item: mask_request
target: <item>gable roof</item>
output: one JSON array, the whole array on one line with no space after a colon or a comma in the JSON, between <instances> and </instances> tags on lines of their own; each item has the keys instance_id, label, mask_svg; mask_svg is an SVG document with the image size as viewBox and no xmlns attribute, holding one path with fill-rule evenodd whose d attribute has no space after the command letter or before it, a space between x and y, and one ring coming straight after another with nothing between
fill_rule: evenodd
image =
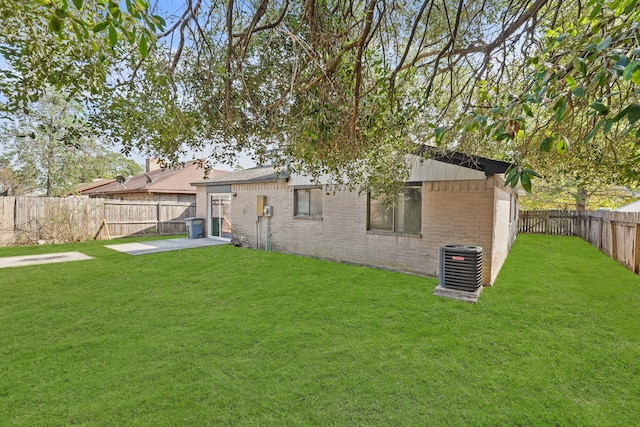
<instances>
[{"instance_id":1,"label":"gable roof","mask_svg":"<svg viewBox=\"0 0 640 427\"><path fill-rule=\"evenodd\" d=\"M281 181L285 180L284 176L276 170L274 166L271 165L267 166L259 166L226 173L214 176L205 181L192 182L193 186L209 185L212 184L223 185L243 183L261 183Z\"/></svg>"},{"instance_id":2,"label":"gable roof","mask_svg":"<svg viewBox=\"0 0 640 427\"><path fill-rule=\"evenodd\" d=\"M81 190L80 194L91 196L97 196L109 194L136 193L192 194L195 194L195 190L190 184L194 181L203 179L205 172L199 165L198 160L193 160L185 163L180 167L175 168L157 169L131 177L122 184L112 180L106 184ZM227 171L218 170L213 170L209 171L209 176L214 176L227 173Z\"/></svg>"},{"instance_id":3,"label":"gable roof","mask_svg":"<svg viewBox=\"0 0 640 427\"><path fill-rule=\"evenodd\" d=\"M466 168L471 170L480 172L487 176L502 174L512 165L509 163L477 156L472 156L457 152L444 152L432 146L421 146L415 154L438 162ZM277 170L272 164L268 166L257 166L252 168L229 172L212 177L206 180L192 182L192 186L215 185L225 185L247 183L269 183L288 180L288 174Z\"/></svg>"},{"instance_id":4,"label":"gable roof","mask_svg":"<svg viewBox=\"0 0 640 427\"><path fill-rule=\"evenodd\" d=\"M437 161L464 167L479 171L484 172L486 176L504 174L512 164L505 162L486 158L452 151L443 152L436 147L430 146L423 146L418 149L417 154L422 155L426 154L430 158Z\"/></svg>"}]
</instances>

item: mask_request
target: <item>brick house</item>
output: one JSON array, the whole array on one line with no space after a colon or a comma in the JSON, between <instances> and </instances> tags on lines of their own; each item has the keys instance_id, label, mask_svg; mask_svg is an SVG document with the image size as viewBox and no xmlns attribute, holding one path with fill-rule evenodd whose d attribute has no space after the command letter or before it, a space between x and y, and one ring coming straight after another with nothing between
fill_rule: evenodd
<instances>
[{"instance_id":1,"label":"brick house","mask_svg":"<svg viewBox=\"0 0 640 427\"><path fill-rule=\"evenodd\" d=\"M184 163L178 167L164 168L154 159L147 159L145 173L123 179L119 182L115 179L98 181L90 184L79 190L78 194L94 197L121 200L185 202L195 203L196 197L196 190L191 186L191 182L203 179L204 171L195 160ZM208 175L213 176L229 173L228 171L212 170Z\"/></svg>"},{"instance_id":2,"label":"brick house","mask_svg":"<svg viewBox=\"0 0 640 427\"><path fill-rule=\"evenodd\" d=\"M197 190L197 215L206 218L206 236L213 238L233 239L242 246L367 265L430 276L438 276L439 248L448 244L479 246L483 248L483 285L491 285L497 276L517 233L517 193L504 183L504 173L509 164L488 159L454 153L420 161L417 157L412 160L412 173L397 204L392 209L366 192L350 191L346 186L324 182L317 184L303 176L285 177L269 165L216 176L208 180L193 183ZM263 205L271 207L271 216L262 216Z\"/></svg>"}]
</instances>

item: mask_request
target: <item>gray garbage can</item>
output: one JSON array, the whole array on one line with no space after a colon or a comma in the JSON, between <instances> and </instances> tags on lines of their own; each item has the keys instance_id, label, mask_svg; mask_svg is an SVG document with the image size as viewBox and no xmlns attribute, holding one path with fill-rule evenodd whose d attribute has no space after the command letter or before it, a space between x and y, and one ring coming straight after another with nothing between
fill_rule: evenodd
<instances>
[{"instance_id":1,"label":"gray garbage can","mask_svg":"<svg viewBox=\"0 0 640 427\"><path fill-rule=\"evenodd\" d=\"M192 217L188 217L190 218L185 218L188 237L190 239L195 239L204 237L203 230L204 218Z\"/></svg>"}]
</instances>

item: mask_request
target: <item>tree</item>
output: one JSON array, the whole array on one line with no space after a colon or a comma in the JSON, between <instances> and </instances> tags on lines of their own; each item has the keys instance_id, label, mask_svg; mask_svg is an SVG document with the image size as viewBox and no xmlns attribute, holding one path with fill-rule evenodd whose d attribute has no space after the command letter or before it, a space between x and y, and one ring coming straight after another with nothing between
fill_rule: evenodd
<instances>
[{"instance_id":1,"label":"tree","mask_svg":"<svg viewBox=\"0 0 640 427\"><path fill-rule=\"evenodd\" d=\"M13 194L28 193L40 189L48 196L60 195L74 190L76 185L105 175L112 177L122 173L131 174L137 173L141 168L133 162L116 153L108 153L105 146L99 142L94 133L87 125L82 110L78 104L67 100L61 93L50 92L41 97L39 103L29 104L29 113L17 113L12 121L4 123L0 129L2 144L4 146L3 163L12 165L13 169L12 179L19 184L13 186Z\"/></svg>"},{"instance_id":2,"label":"tree","mask_svg":"<svg viewBox=\"0 0 640 427\"><path fill-rule=\"evenodd\" d=\"M182 146L215 145L214 160L235 160L233 154L246 149L258 157L277 147L290 162L289 168L314 174L329 173L336 178L381 188L406 178L405 155L416 151L416 145L431 144L475 154L489 153L515 164L507 176L508 182L529 188L536 173L526 164L538 149L572 153L560 128L567 121L580 130L577 141L586 142L606 136L629 136L635 146L640 128L638 23L640 16L637 0L537 0L523 1L447 0L350 2L338 0L308 0L299 3L286 0L185 0L185 9L165 32L158 31L155 49L138 40L138 56L126 51L127 67L119 73L114 69L104 84L112 90L103 99L101 116L127 147L138 147L174 158ZM73 1L75 9L62 0L45 5L51 24L60 8L66 17L84 17L89 4L97 6L108 2ZM134 18L132 5L147 5L141 0L126 2L126 12L145 28L150 28L147 7L140 7L140 18ZM106 19L92 30L107 33L111 44L120 27ZM108 16L116 16L120 7L109 1Z\"/></svg>"},{"instance_id":3,"label":"tree","mask_svg":"<svg viewBox=\"0 0 640 427\"><path fill-rule=\"evenodd\" d=\"M10 113L27 108L28 103L35 102L51 87L63 91L68 95L83 99L108 90L107 81L110 73L123 67L123 62L133 54L132 49L137 45L140 56L145 56L149 48L155 41L154 31L161 30L164 23L161 17L148 14L147 0L126 0L123 10L114 1L98 0L1 0L0 5L0 16L2 20L2 30L0 34L0 54L3 60L0 64L0 93L5 97L0 104L0 113Z\"/></svg>"}]
</instances>

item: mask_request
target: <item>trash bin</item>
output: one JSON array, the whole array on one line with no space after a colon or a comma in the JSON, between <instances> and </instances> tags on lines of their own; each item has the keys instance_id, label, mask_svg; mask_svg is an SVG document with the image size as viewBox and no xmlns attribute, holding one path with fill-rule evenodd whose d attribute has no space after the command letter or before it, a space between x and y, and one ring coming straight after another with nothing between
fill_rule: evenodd
<instances>
[{"instance_id":1,"label":"trash bin","mask_svg":"<svg viewBox=\"0 0 640 427\"><path fill-rule=\"evenodd\" d=\"M185 218L186 225L188 237L190 239L195 239L204 237L203 230L204 218L191 217L189 218Z\"/></svg>"}]
</instances>

